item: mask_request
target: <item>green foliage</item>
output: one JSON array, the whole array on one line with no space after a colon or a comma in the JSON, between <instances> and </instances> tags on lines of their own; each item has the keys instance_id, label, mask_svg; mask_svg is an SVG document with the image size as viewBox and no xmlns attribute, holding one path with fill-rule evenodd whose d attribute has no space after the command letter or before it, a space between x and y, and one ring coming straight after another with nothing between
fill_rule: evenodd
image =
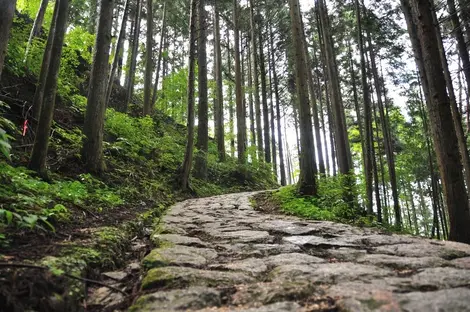
<instances>
[{"instance_id":1,"label":"green foliage","mask_svg":"<svg viewBox=\"0 0 470 312\"><path fill-rule=\"evenodd\" d=\"M10 154L11 146L9 142L14 139L11 135L8 134L6 130L9 130L10 132L14 132L16 128L14 124L11 121L0 115L0 154L7 158L8 159L10 159ZM1 113L5 110L9 109L9 106L5 103L1 101L0 102L0 113Z\"/></svg>"},{"instance_id":2,"label":"green foliage","mask_svg":"<svg viewBox=\"0 0 470 312\"><path fill-rule=\"evenodd\" d=\"M54 231L53 224L60 221L67 222L71 216L67 206L92 206L95 211L99 211L105 208L115 206L123 203L122 199L103 184L89 175L81 175L81 181L60 181L50 184L34 177L32 172L23 167L13 167L0 161L0 180L3 186L0 190L0 226L13 226L19 228L49 230Z\"/></svg>"},{"instance_id":3,"label":"green foliage","mask_svg":"<svg viewBox=\"0 0 470 312\"><path fill-rule=\"evenodd\" d=\"M346 222L353 222L360 219L362 215L352 208L343 200L344 192L344 177L340 175L335 177L323 177L318 180L318 194L316 197L310 196L303 196L298 193L295 185L286 186L273 193L273 197L279 204L282 210L287 213L300 216L306 218L320 220L326 220Z\"/></svg>"}]
</instances>

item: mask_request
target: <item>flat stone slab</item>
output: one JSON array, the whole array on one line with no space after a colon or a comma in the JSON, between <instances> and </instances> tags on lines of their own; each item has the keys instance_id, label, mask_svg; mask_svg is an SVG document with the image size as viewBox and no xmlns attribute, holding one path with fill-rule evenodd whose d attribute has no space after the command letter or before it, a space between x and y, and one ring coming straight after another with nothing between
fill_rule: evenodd
<instances>
[{"instance_id":1,"label":"flat stone slab","mask_svg":"<svg viewBox=\"0 0 470 312\"><path fill-rule=\"evenodd\" d=\"M217 289L204 287L192 287L185 289L181 289L157 292L145 295L139 298L133 306L129 310L130 312L137 311L154 311L156 312L197 310L209 307L216 307L221 306L221 293Z\"/></svg>"},{"instance_id":2,"label":"flat stone slab","mask_svg":"<svg viewBox=\"0 0 470 312\"><path fill-rule=\"evenodd\" d=\"M239 230L241 231L222 231L207 231L208 234L216 239L224 239L229 240L233 242L251 243L258 242L268 242L272 241L272 237L270 235L267 231Z\"/></svg>"},{"instance_id":3,"label":"flat stone slab","mask_svg":"<svg viewBox=\"0 0 470 312\"><path fill-rule=\"evenodd\" d=\"M354 243L348 242L349 238L343 238L345 239L337 238L325 238L317 236L288 236L283 238L283 242L286 242L305 247L314 247L318 246L331 247L354 247L359 245Z\"/></svg>"},{"instance_id":4,"label":"flat stone slab","mask_svg":"<svg viewBox=\"0 0 470 312\"><path fill-rule=\"evenodd\" d=\"M205 248L199 248L187 246L176 245L168 248L160 248L152 250L142 261L143 267L150 268L166 266L181 266L202 267L208 264L209 261L217 258L217 252L211 249Z\"/></svg>"},{"instance_id":5,"label":"flat stone slab","mask_svg":"<svg viewBox=\"0 0 470 312\"><path fill-rule=\"evenodd\" d=\"M148 271L142 282L142 289L145 290L155 288L175 288L191 286L227 286L245 283L250 283L255 280L246 273L197 269L188 267L178 267L172 266L168 267L155 268Z\"/></svg>"},{"instance_id":6,"label":"flat stone slab","mask_svg":"<svg viewBox=\"0 0 470 312\"><path fill-rule=\"evenodd\" d=\"M196 237L187 236L178 234L156 234L152 236L152 237L153 242L157 245L158 245L166 243L170 243L176 245L183 245L197 247L208 247L208 244L205 243L200 239Z\"/></svg>"},{"instance_id":7,"label":"flat stone slab","mask_svg":"<svg viewBox=\"0 0 470 312\"><path fill-rule=\"evenodd\" d=\"M388 267L398 269L417 269L429 267L438 267L448 265L450 265L450 262L438 257L411 257L397 256L378 254L366 254L361 257L357 257L357 262L362 263L371 264L383 267Z\"/></svg>"}]
</instances>

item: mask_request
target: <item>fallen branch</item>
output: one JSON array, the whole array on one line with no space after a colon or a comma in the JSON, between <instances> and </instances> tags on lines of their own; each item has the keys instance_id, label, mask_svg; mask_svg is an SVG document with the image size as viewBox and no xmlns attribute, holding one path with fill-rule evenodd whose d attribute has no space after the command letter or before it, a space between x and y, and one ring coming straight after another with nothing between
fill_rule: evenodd
<instances>
[{"instance_id":1,"label":"fallen branch","mask_svg":"<svg viewBox=\"0 0 470 312\"><path fill-rule=\"evenodd\" d=\"M65 272L61 274L61 275L77 280L87 283L89 283L105 287L120 293L126 296L128 295L127 293L113 286L106 284L102 282L86 278L84 278L72 275L68 273ZM23 268L36 269L46 271L50 270L50 268L48 267L34 265L30 264L18 263L1 263L0 261L0 268L3 267L10 267Z\"/></svg>"}]
</instances>

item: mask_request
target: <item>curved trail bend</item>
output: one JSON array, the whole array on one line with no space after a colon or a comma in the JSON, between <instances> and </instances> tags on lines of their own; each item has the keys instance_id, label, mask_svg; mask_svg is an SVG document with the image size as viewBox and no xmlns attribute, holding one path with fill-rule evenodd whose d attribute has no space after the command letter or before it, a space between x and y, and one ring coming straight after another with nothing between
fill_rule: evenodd
<instances>
[{"instance_id":1,"label":"curved trail bend","mask_svg":"<svg viewBox=\"0 0 470 312\"><path fill-rule=\"evenodd\" d=\"M375 229L361 228L326 221L306 221L295 217L258 212L251 207L249 198L255 193L241 193L185 201L174 205L163 219L162 225L163 231L157 237L161 247L153 250L142 260L142 266L148 270L144 276L141 287L146 293L139 298L130 311L273 311L470 311L470 246L451 242L444 242L402 235L388 234Z\"/></svg>"}]
</instances>

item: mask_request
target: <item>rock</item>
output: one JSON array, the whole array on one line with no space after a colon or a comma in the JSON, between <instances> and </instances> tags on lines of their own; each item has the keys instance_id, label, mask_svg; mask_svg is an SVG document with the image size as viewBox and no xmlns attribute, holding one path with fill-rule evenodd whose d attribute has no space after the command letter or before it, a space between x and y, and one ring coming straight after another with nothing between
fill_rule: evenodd
<instances>
[{"instance_id":1,"label":"rock","mask_svg":"<svg viewBox=\"0 0 470 312\"><path fill-rule=\"evenodd\" d=\"M465 258L460 258L450 261L451 265L455 266L456 267L466 269L470 269L470 257L463 257Z\"/></svg>"},{"instance_id":2,"label":"rock","mask_svg":"<svg viewBox=\"0 0 470 312\"><path fill-rule=\"evenodd\" d=\"M350 243L345 240L341 238L324 238L317 236L289 236L287 237L283 237L282 241L305 247L354 247L358 245L356 244Z\"/></svg>"},{"instance_id":3,"label":"rock","mask_svg":"<svg viewBox=\"0 0 470 312\"><path fill-rule=\"evenodd\" d=\"M373 253L393 255L397 256L416 257L426 257L432 255L440 257L444 259L449 260L469 256L470 254L462 250L453 249L449 248L444 245L431 244L424 239L421 243L407 244L401 244L380 246L372 249Z\"/></svg>"},{"instance_id":4,"label":"rock","mask_svg":"<svg viewBox=\"0 0 470 312\"><path fill-rule=\"evenodd\" d=\"M216 271L196 269L187 267L164 267L151 269L144 278L142 282L142 289L144 290L161 287L174 288L184 286L226 286L253 282L253 278L241 272L234 272Z\"/></svg>"},{"instance_id":5,"label":"rock","mask_svg":"<svg viewBox=\"0 0 470 312\"><path fill-rule=\"evenodd\" d=\"M313 283L306 281L294 281L290 282L265 282L246 285L240 285L236 287L236 291L232 296L232 305L247 305L254 302L258 302L262 304L268 304L280 301L293 300L301 300L310 296L316 293Z\"/></svg>"},{"instance_id":6,"label":"rock","mask_svg":"<svg viewBox=\"0 0 470 312\"><path fill-rule=\"evenodd\" d=\"M411 312L429 311L430 312L466 312L470 311L470 289L464 288L455 288L453 289L449 289L430 292L415 292L404 294L399 296L401 306L404 311Z\"/></svg>"},{"instance_id":7,"label":"rock","mask_svg":"<svg viewBox=\"0 0 470 312\"><path fill-rule=\"evenodd\" d=\"M156 312L160 311L164 312L171 311L175 311L198 310L207 307L217 307L221 305L221 293L216 289L204 287L191 287L186 289L181 289L169 291L164 291L153 293L140 297L136 302L129 310L131 312L135 312L152 311Z\"/></svg>"},{"instance_id":8,"label":"rock","mask_svg":"<svg viewBox=\"0 0 470 312\"><path fill-rule=\"evenodd\" d=\"M127 278L129 274L127 272L123 271L114 271L112 272L108 272L102 273L102 276L112 279L116 281L122 281Z\"/></svg>"},{"instance_id":9,"label":"rock","mask_svg":"<svg viewBox=\"0 0 470 312\"><path fill-rule=\"evenodd\" d=\"M206 248L198 248L186 246L175 245L175 246L168 248L160 248L152 250L142 261L142 263L146 268L150 268L175 265L180 266L202 267L209 263L208 261L215 259L218 255L214 250Z\"/></svg>"},{"instance_id":10,"label":"rock","mask_svg":"<svg viewBox=\"0 0 470 312\"><path fill-rule=\"evenodd\" d=\"M398 269L418 269L428 267L437 267L446 265L447 261L437 257L410 257L396 256L377 254L367 254L358 258L358 263L364 263L371 264L379 266L383 266Z\"/></svg>"},{"instance_id":11,"label":"rock","mask_svg":"<svg viewBox=\"0 0 470 312\"><path fill-rule=\"evenodd\" d=\"M278 220L269 220L264 222L257 225L258 228L262 230L272 231L278 233L290 235L302 235L311 234L318 231L315 227L310 224L306 223L294 222L290 221Z\"/></svg>"},{"instance_id":12,"label":"rock","mask_svg":"<svg viewBox=\"0 0 470 312\"><path fill-rule=\"evenodd\" d=\"M268 268L263 259L253 258L248 258L243 260L235 261L225 264L217 264L210 267L213 268L221 269L221 268L230 270L247 272L255 275L260 274L266 272Z\"/></svg>"},{"instance_id":13,"label":"rock","mask_svg":"<svg viewBox=\"0 0 470 312\"><path fill-rule=\"evenodd\" d=\"M129 264L128 263L127 270L129 270L131 272L135 272L140 270L141 267L139 263L137 262L133 262Z\"/></svg>"},{"instance_id":14,"label":"rock","mask_svg":"<svg viewBox=\"0 0 470 312\"><path fill-rule=\"evenodd\" d=\"M208 245L198 238L197 237L193 237L185 236L177 234L156 234L152 236L152 240L157 246L162 244L163 243L168 243L176 245L183 245L197 247L207 247Z\"/></svg>"},{"instance_id":15,"label":"rock","mask_svg":"<svg viewBox=\"0 0 470 312\"><path fill-rule=\"evenodd\" d=\"M237 309L232 311L256 312L285 312L298 311L302 308L301 307L300 305L294 302L279 302L268 305L254 308L244 309L239 310Z\"/></svg>"},{"instance_id":16,"label":"rock","mask_svg":"<svg viewBox=\"0 0 470 312\"><path fill-rule=\"evenodd\" d=\"M273 266L277 266L293 264L310 264L324 262L326 261L324 259L306 254L300 253L285 253L281 254L267 257L265 260L269 265Z\"/></svg>"},{"instance_id":17,"label":"rock","mask_svg":"<svg viewBox=\"0 0 470 312\"><path fill-rule=\"evenodd\" d=\"M470 270L460 269L448 267L442 268L427 268L416 274L415 274L408 278L399 278L391 279L390 282L392 285L397 286L401 289L411 291L421 290L423 291L436 290L446 288L466 287L470 285Z\"/></svg>"},{"instance_id":18,"label":"rock","mask_svg":"<svg viewBox=\"0 0 470 312\"><path fill-rule=\"evenodd\" d=\"M92 293L88 296L87 301L87 305L92 306L111 306L116 305L120 303L124 300L124 296L120 293L114 291L106 287L101 287L97 289L94 289Z\"/></svg>"},{"instance_id":19,"label":"rock","mask_svg":"<svg viewBox=\"0 0 470 312\"><path fill-rule=\"evenodd\" d=\"M394 272L371 266L346 262L340 263L321 263L309 265L282 265L276 268L271 273L272 281L301 280L311 280L317 283L326 283L326 284L358 280L366 281L371 279L380 277L391 276Z\"/></svg>"},{"instance_id":20,"label":"rock","mask_svg":"<svg viewBox=\"0 0 470 312\"><path fill-rule=\"evenodd\" d=\"M215 231L213 230L206 232L210 235L217 239L227 239L233 242L251 243L258 242L268 242L272 241L273 237L271 237L267 231L255 231L249 230L231 231L227 232Z\"/></svg>"}]
</instances>

